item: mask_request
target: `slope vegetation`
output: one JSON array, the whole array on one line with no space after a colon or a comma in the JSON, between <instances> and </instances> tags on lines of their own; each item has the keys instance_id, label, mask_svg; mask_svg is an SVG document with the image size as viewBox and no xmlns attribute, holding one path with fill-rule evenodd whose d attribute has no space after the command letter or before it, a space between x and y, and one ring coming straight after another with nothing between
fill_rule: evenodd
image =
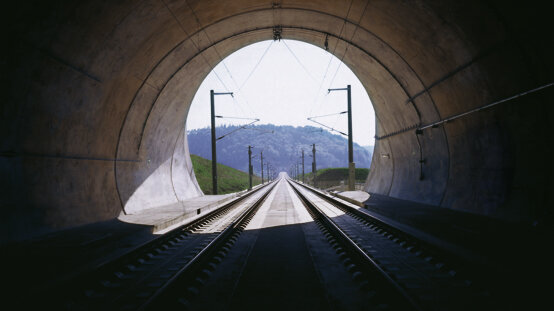
<instances>
[{"instance_id":1,"label":"slope vegetation","mask_svg":"<svg viewBox=\"0 0 554 311\"><path fill-rule=\"evenodd\" d=\"M248 174L244 172L222 164L217 164L218 180L218 194L226 194L241 191L247 189L249 184ZM191 155L191 158L195 175L202 191L206 194L212 194L212 180L211 170L212 161L195 155ZM261 183L261 178L254 175L252 180L253 186Z\"/></svg>"}]
</instances>

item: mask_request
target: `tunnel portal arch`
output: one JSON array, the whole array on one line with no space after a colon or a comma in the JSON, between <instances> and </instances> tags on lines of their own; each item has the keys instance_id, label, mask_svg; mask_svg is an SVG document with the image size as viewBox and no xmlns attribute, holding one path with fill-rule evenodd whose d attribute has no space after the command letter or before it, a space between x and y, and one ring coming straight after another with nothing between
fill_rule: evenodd
<instances>
[{"instance_id":1,"label":"tunnel portal arch","mask_svg":"<svg viewBox=\"0 0 554 311\"><path fill-rule=\"evenodd\" d=\"M538 152L532 164L525 158L528 150L545 150L541 142L552 141L548 112L553 92L549 89L417 133L415 129L552 82L552 42L543 39L544 30L552 27L543 10L496 2L416 1L268 1L246 0L223 5L217 1L144 1L113 3L109 1L60 2L56 4L31 3L14 9L7 22L9 48L3 70L10 76L2 126L2 207L7 212L5 240L16 240L54 230L114 218L147 179L153 182L130 203L145 207L171 204L200 193L193 175L182 126L190 103L201 81L220 60L241 47L277 35L323 47L326 36L333 53L353 70L368 91L376 111L377 138L371 172L365 187L367 192L524 223L545 221L552 198L547 192L553 185L543 167L550 167L551 151Z\"/></svg>"}]
</instances>

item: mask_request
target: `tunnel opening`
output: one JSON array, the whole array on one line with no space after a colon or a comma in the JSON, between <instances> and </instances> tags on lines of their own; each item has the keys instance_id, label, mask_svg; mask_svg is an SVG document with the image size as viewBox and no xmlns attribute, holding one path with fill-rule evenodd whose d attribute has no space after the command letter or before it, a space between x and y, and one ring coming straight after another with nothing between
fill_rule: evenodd
<instances>
[{"instance_id":1,"label":"tunnel opening","mask_svg":"<svg viewBox=\"0 0 554 311\"><path fill-rule=\"evenodd\" d=\"M267 182L269 168L272 180L282 171L290 174L294 165L296 175L312 178L315 152L317 169L348 167L348 143L347 92L334 95L327 90L333 87L351 85L352 118L354 143L354 156L356 167L369 169L373 150L375 125L373 107L364 87L351 70L336 57L324 50L325 45L320 47L294 40L283 39L262 41L242 48L222 60L202 82L192 101L185 126L190 153L210 160L212 156L210 142L210 90L225 92L234 91L234 96L220 96L214 99L216 134L216 144L221 152L217 162L248 173L248 146L251 146L253 173L258 177L256 182L260 184L263 171ZM201 179L200 183L204 192L213 193L208 172L197 170ZM326 184L344 182L341 177L335 181L331 180ZM243 188L248 188L248 181L243 181ZM204 164L196 163L205 171Z\"/></svg>"},{"instance_id":2,"label":"tunnel opening","mask_svg":"<svg viewBox=\"0 0 554 311\"><path fill-rule=\"evenodd\" d=\"M117 151L120 157L142 157L143 161L133 162L116 162L115 166L118 190L123 208L122 215L140 213L141 211L178 205L185 199L202 195L193 171L186 134L186 124L179 122L179 118L187 119L192 102L188 103L187 98L191 98L191 92L197 96L198 92L183 86L189 86L191 70L197 70L195 66L201 66L208 77L198 76L194 82L209 81L209 72L213 72L217 78L217 86L229 92L229 85L237 84L223 57L217 62L224 67L224 71L231 80L225 83L215 70L217 64L213 65L206 61L204 54L194 55L181 66L176 67L176 71L162 87L149 111L133 111L145 108L141 101L145 100L141 93L150 90L139 90L129 110L121 130ZM372 105L366 92L366 88L351 70L338 58L312 45L302 45L306 50L303 59L316 52L328 65L318 88L312 87L311 93L315 93L314 99L306 99L313 104L309 113L301 112L295 121L298 125L302 123L307 124L306 117L320 109L325 108L331 111L344 110L345 101L338 96L325 96L325 84L329 82L329 88L340 79L345 79L354 85L353 106L358 113L354 117L356 125L353 132L356 142L372 141L370 134L375 130L371 127L373 116ZM289 45L302 44L287 40L290 44L281 50L293 59L296 73L313 77ZM238 103L232 96L232 101L227 97L228 102L220 104L219 109L229 107L236 108ZM233 35L233 38L244 38L249 45L252 41L250 32ZM345 124L337 125L338 117L333 125L335 131L341 133L348 132ZM197 125L210 115L203 110L201 118L197 113L193 118ZM271 113L266 113L266 117L274 119L280 108L278 104L273 104L275 110ZM146 114L140 130L132 117L144 117L141 113ZM150 151L149 145L156 145L155 153L145 157L141 153ZM300 150L298 145L294 145L289 155ZM135 183L129 183L126 177L131 173ZM305 107L311 104L297 103L288 105ZM239 91L239 100L245 100L244 91ZM196 106L207 108L206 99ZM327 41L329 37L322 33L316 33ZM173 134L174 139L167 139L167 133ZM165 160L159 150L166 150ZM246 105L252 110L252 105L246 101ZM264 110L269 107L264 101ZM236 115L237 111L231 110L231 114ZM217 56L221 55L214 46ZM142 87L151 88L146 83ZM337 40L335 49L341 41ZM286 121L292 121L290 115ZM203 88L201 83L197 90ZM361 150L356 150L357 156ZM119 176L125 178L120 181ZM165 56L171 60L170 55ZM146 161L146 167L142 164Z\"/></svg>"},{"instance_id":3,"label":"tunnel opening","mask_svg":"<svg viewBox=\"0 0 554 311\"><path fill-rule=\"evenodd\" d=\"M183 121L195 91L214 66L231 53L254 42L271 39L299 40L321 47L336 47L335 53L358 76L372 98L377 122L375 150L366 192L522 224L551 224L551 181L543 166L551 169L550 154L540 142L551 141L549 114L535 111L550 111L551 87L492 108L415 133L416 129L552 83L551 46L539 30L551 27L541 11L512 4L453 4L350 1L347 5L322 1L281 3L241 2L223 9L213 2L168 3L148 1L118 6L100 1L69 5L62 1L54 6L18 6L7 20L11 50L7 49L2 69L12 77L6 81L9 99L3 107L2 172L2 206L7 212L4 241L14 241L66 228L116 218L129 201L138 206L158 206L172 204L201 194L192 177L185 143ZM136 191L148 178L155 184L136 197ZM537 161L528 162L528 150L540 150Z\"/></svg>"},{"instance_id":4,"label":"tunnel opening","mask_svg":"<svg viewBox=\"0 0 554 311\"><path fill-rule=\"evenodd\" d=\"M549 276L551 257L545 252L554 225L552 164L554 76L551 3L531 4L514 1L330 1L326 0L278 1L239 0L222 5L220 1L60 1L49 3L31 1L3 11L7 43L0 64L6 99L0 107L0 200L3 232L0 243L7 246L14 263L39 270L12 269L22 291L27 291L29 279L42 277L42 285L48 286L51 275L62 265L65 278L81 271L60 261L56 249L65 251L83 269L136 246L137 239L152 239L151 226L123 226L117 219L124 210L127 218L163 205L183 210L183 202L202 195L192 170L184 122L191 102L202 81L218 63L242 47L265 40L297 40L328 49L357 75L371 98L376 117L375 150L364 190L373 196L360 207L422 230L433 238L449 239L458 247L468 247L491 264L478 272L491 277L504 297L519 297L520 310L547 299L546 287L538 286L540 276ZM35 263L42 255L53 269L45 271ZM210 210L193 208L190 217L204 215ZM379 229L375 232L392 243L389 235ZM102 248L108 240L116 241L111 249ZM21 271L28 272L29 278L20 276Z\"/></svg>"}]
</instances>

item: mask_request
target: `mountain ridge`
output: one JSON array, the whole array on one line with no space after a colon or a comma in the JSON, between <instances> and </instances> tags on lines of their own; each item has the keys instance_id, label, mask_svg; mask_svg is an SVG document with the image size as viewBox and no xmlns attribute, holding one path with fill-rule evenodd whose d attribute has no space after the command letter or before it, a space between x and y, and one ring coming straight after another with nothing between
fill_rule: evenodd
<instances>
[{"instance_id":1,"label":"mountain ridge","mask_svg":"<svg viewBox=\"0 0 554 311\"><path fill-rule=\"evenodd\" d=\"M304 169L306 173L311 172L312 154L312 144L316 143L316 159L317 169L337 167L348 167L348 142L347 138L313 126L296 127L288 125L278 125L267 124L263 125L249 126L244 129L236 125L225 125L216 127L216 137L224 137L217 141L217 162L244 171L248 171L248 145L254 146L252 163L255 174L259 174L260 169L260 151L263 150L264 164L269 162L276 172L283 171L288 172L295 161L301 162L301 150L304 149ZM210 127L186 131L190 153L211 160L211 132ZM366 148L354 143L354 160L357 167L369 168L371 161L372 153Z\"/></svg>"}]
</instances>

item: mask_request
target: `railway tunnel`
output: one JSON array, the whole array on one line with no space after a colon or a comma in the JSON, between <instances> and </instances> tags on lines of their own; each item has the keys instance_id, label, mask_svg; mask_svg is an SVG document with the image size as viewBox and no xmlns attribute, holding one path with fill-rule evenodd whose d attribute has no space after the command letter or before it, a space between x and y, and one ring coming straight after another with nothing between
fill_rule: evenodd
<instances>
[{"instance_id":1,"label":"railway tunnel","mask_svg":"<svg viewBox=\"0 0 554 311\"><path fill-rule=\"evenodd\" d=\"M183 126L191 99L202 80L222 58L250 43L272 38L277 26L283 38L301 40L323 48L326 37L332 52L355 72L371 97L378 121L375 153L365 190L372 193L528 224L546 224L551 220L552 154L546 146L552 143L551 88L545 89L427 129L416 135L416 129L552 83L552 40L546 33L552 26L543 13L548 11L548 5L527 7L510 3L472 1L465 3L418 1L413 3L382 1L243 1L224 4L214 1L129 1L116 4L100 1L89 1L77 4L60 1L53 4L28 3L6 12L6 41L3 68L7 99L3 104L2 141L2 193L4 242L115 217L121 212L173 203L200 193L192 175Z\"/></svg>"},{"instance_id":2,"label":"railway tunnel","mask_svg":"<svg viewBox=\"0 0 554 311\"><path fill-rule=\"evenodd\" d=\"M66 229L113 219L119 215L172 204L201 195L193 173L183 124L196 89L214 66L231 53L251 43L276 38L299 40L324 48L324 44L356 74L368 92L375 109L377 124L376 144L371 169L363 190L375 195L493 219L514 226L552 228L552 134L553 62L551 4L543 2L532 5L508 1L334 1L316 0L294 1L144 1L27 2L4 11L3 85L5 97L2 106L0 161L3 243L11 243Z\"/></svg>"}]
</instances>

